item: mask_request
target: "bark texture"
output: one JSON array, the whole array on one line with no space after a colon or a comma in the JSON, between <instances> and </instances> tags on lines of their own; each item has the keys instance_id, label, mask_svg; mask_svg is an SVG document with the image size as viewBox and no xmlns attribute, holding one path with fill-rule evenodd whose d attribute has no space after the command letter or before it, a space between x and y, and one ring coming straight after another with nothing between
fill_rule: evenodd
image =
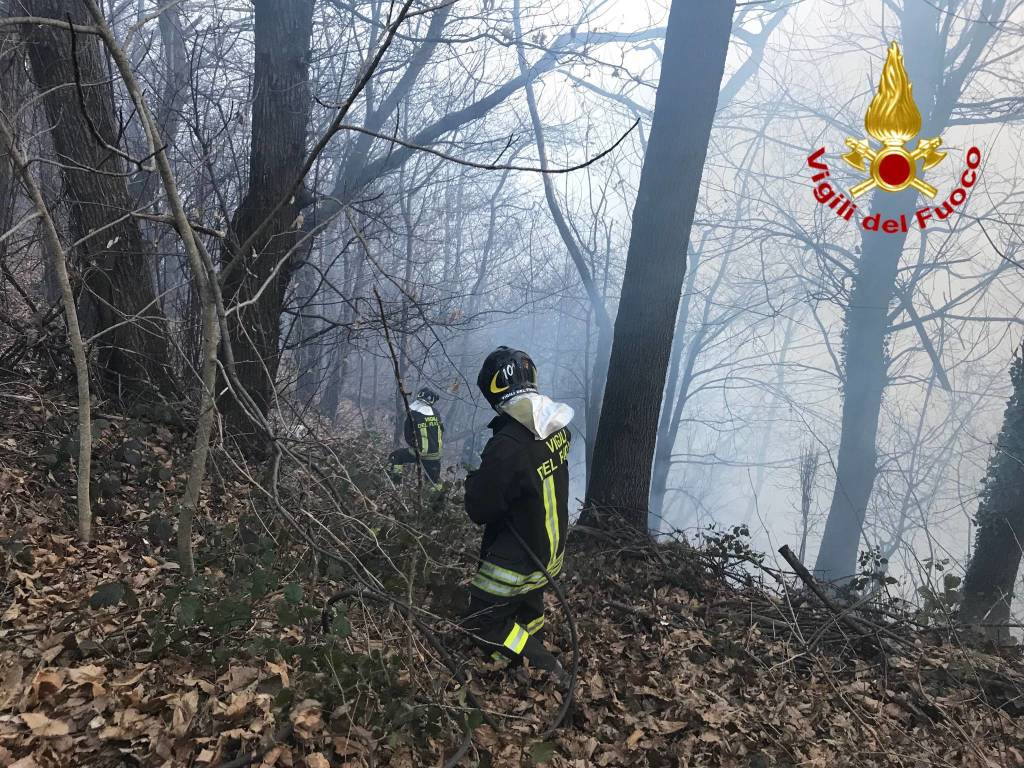
<instances>
[{"instance_id":1,"label":"bark texture","mask_svg":"<svg viewBox=\"0 0 1024 768\"><path fill-rule=\"evenodd\" d=\"M1024 546L1024 347L1015 356L1010 372L1013 389L1005 410L1003 423L993 455L990 460L976 519L977 529L974 554L967 568L962 589L961 619L968 623L998 625L1007 623ZM1008 630L993 626L988 633L995 636L1008 635Z\"/></svg>"},{"instance_id":2,"label":"bark texture","mask_svg":"<svg viewBox=\"0 0 1024 768\"><path fill-rule=\"evenodd\" d=\"M314 0L255 0L255 59L248 189L233 218L231 239L225 253L224 295L230 310L228 329L239 377L257 407L266 415L273 400L275 380L279 362L280 319L285 292L298 261L295 254L300 235L301 200L291 199L278 212L245 254L237 252L268 217L287 192L305 158L307 129L311 107L309 71ZM251 448L257 448L258 432L237 399L228 393L221 398L220 406L232 432Z\"/></svg>"},{"instance_id":3,"label":"bark texture","mask_svg":"<svg viewBox=\"0 0 1024 768\"><path fill-rule=\"evenodd\" d=\"M102 334L95 340L107 396L123 400L168 395L175 391L168 330L155 295L149 250L136 221L125 215L138 206L129 194L126 162L112 149L120 145L121 130L115 117L113 93L99 40L93 35L74 36L75 57L72 52L72 35L67 31L40 24L23 28L34 80L41 92L57 158L61 164L66 196L70 204L72 233L77 241L94 232L71 256L76 259L89 297L93 334ZM56 0L14 0L10 11L88 25L92 22L84 5Z\"/></svg>"},{"instance_id":4,"label":"bark texture","mask_svg":"<svg viewBox=\"0 0 1024 768\"><path fill-rule=\"evenodd\" d=\"M616 319L604 400L594 451L594 464L587 496L586 520L597 524L613 518L604 512L615 511L646 532L652 462L658 422L681 291L686 271L686 248L700 191L702 172L722 78L735 4L732 0L702 0L690 4L675 0L670 11L663 61L649 143L641 175L618 315Z\"/></svg>"}]
</instances>

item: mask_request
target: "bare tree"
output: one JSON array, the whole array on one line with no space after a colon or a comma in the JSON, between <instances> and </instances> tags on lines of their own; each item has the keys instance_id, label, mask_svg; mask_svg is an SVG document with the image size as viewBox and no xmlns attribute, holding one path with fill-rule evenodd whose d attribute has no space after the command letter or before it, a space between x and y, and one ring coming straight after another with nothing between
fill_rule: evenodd
<instances>
[{"instance_id":1,"label":"bare tree","mask_svg":"<svg viewBox=\"0 0 1024 768\"><path fill-rule=\"evenodd\" d=\"M715 0L684 8L679 1L672 4L653 122L640 182L609 367L608 383L596 438L592 478L586 494L589 519L598 511L610 508L646 531L651 469L666 372L686 264L685 254L698 198L703 165L719 94L735 3Z\"/></svg>"},{"instance_id":2,"label":"bare tree","mask_svg":"<svg viewBox=\"0 0 1024 768\"><path fill-rule=\"evenodd\" d=\"M126 175L129 165L139 165L144 158L129 158L121 147L121 130L114 111L113 91L97 37L50 24L31 24L22 28L34 77L42 94L54 146L71 208L72 229L77 240L71 254L80 269L90 297L88 317L93 318L91 342L99 349L99 363L110 397L149 398L156 394L170 395L175 392L173 356L166 325L154 291L150 250L132 213L137 207L129 194ZM89 18L84 5L53 0L13 0L10 11L32 16L88 26Z\"/></svg>"},{"instance_id":3,"label":"bare tree","mask_svg":"<svg viewBox=\"0 0 1024 768\"><path fill-rule=\"evenodd\" d=\"M82 541L89 542L92 534L92 520L90 490L92 439L92 428L89 374L85 343L82 337L75 300L67 268L66 252L62 245L58 231L38 185L30 172L28 160L18 146L7 116L3 114L0 118L0 148L8 157L19 175L42 222L52 269L61 290L61 298L76 374L78 411L77 416L78 440L76 505L78 514L78 532Z\"/></svg>"},{"instance_id":4,"label":"bare tree","mask_svg":"<svg viewBox=\"0 0 1024 768\"><path fill-rule=\"evenodd\" d=\"M869 501L877 474L877 438L880 408L888 380L886 340L890 332L890 304L895 300L899 264L907 234L864 231L862 235L861 254L852 278L841 357L843 362L843 397L842 426L832 501L815 569L831 579L847 579L856 572L857 554ZM958 39L951 37L950 20L931 4L907 2L899 12L907 69L921 117L921 136L939 136L963 93L964 84L995 32L1006 5L1000 0L983 3L976 19L965 25ZM918 190L909 188L901 192L876 191L871 199L871 211L889 219L914 210Z\"/></svg>"},{"instance_id":5,"label":"bare tree","mask_svg":"<svg viewBox=\"0 0 1024 768\"><path fill-rule=\"evenodd\" d=\"M306 141L311 105L309 70L314 0L256 0L255 7L255 63L253 87L252 120L247 192L234 214L224 256L225 265L221 278L229 315L228 332L235 354L239 375L259 411L266 415L273 399L279 359L280 318L284 292L300 258L301 221L297 221L304 202L297 194L280 204L307 155ZM258 450L263 436L257 434L241 400L229 390L222 397L219 405L230 427L250 449Z\"/></svg>"}]
</instances>

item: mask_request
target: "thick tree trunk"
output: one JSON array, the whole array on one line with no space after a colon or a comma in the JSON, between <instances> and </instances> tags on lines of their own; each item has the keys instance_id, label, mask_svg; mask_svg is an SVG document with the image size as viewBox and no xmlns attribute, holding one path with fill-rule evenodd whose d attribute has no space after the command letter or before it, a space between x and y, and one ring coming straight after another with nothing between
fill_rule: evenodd
<instances>
[{"instance_id":1,"label":"thick tree trunk","mask_svg":"<svg viewBox=\"0 0 1024 768\"><path fill-rule=\"evenodd\" d=\"M877 472L876 436L883 393L886 386L888 357L886 345L889 324L888 317L898 265L906 238L905 234L865 233L862 239L862 256L855 275L846 316L843 340L843 394L842 427L836 467L836 478L832 501L816 563L816 571L827 580L843 580L856 574L857 554L867 508ZM917 192L910 190L901 193L875 192L871 210L886 219L914 209Z\"/></svg>"},{"instance_id":2,"label":"thick tree trunk","mask_svg":"<svg viewBox=\"0 0 1024 768\"><path fill-rule=\"evenodd\" d=\"M977 529L974 554L967 568L962 588L963 600L960 618L967 623L1000 625L1008 622L1015 585L1024 547L1024 347L1015 356L1010 372L1013 389L1005 410L1003 424L996 443L995 452L990 460L976 519ZM994 626L988 633L996 637L1008 637L1008 630Z\"/></svg>"},{"instance_id":3,"label":"thick tree trunk","mask_svg":"<svg viewBox=\"0 0 1024 768\"><path fill-rule=\"evenodd\" d=\"M606 511L616 512L641 530L647 531L647 510L656 433L681 291L686 269L686 250L701 185L702 172L721 83L735 5L734 0L701 0L686 4L675 0L670 13L662 67L648 149L641 175L618 315L615 324L608 378L595 447L592 476L587 495L586 520L600 524Z\"/></svg>"},{"instance_id":4,"label":"thick tree trunk","mask_svg":"<svg viewBox=\"0 0 1024 768\"><path fill-rule=\"evenodd\" d=\"M701 254L699 249L692 252L680 308L673 336L673 343L667 375L668 379L665 390L659 419L652 473L652 485L649 503L650 513L655 516L651 529L661 530L664 519L664 500L670 468L670 462L678 427L673 421L679 381L682 371L681 363L696 280L701 262Z\"/></svg>"},{"instance_id":5,"label":"thick tree trunk","mask_svg":"<svg viewBox=\"0 0 1024 768\"><path fill-rule=\"evenodd\" d=\"M233 218L231 235L225 255L224 295L230 310L228 328L239 377L260 412L267 414L273 400L279 359L280 318L285 291L295 266L295 247L299 238L301 201L293 199L286 203L246 254L236 252L268 217L288 189L305 158L307 128L311 107L309 71L314 0L255 0L255 63L248 190ZM222 396L219 404L232 433L250 450L259 452L261 435L236 398L230 392Z\"/></svg>"},{"instance_id":6,"label":"thick tree trunk","mask_svg":"<svg viewBox=\"0 0 1024 768\"><path fill-rule=\"evenodd\" d=\"M170 360L171 352L167 329L155 295L149 251L136 220L123 217L136 207L128 192L124 162L110 147L118 147L120 134L114 111L113 93L100 44L94 35L76 35L75 44L82 96L77 93L71 33L43 25L23 28L33 74L43 99L57 158L62 164L67 199L71 202L72 232L77 239L96 233L76 249L85 285L90 294L100 358L109 397L152 397L155 393L169 394L175 390ZM14 0L11 11L90 25L91 21L83 4L51 0Z\"/></svg>"},{"instance_id":7,"label":"thick tree trunk","mask_svg":"<svg viewBox=\"0 0 1024 768\"><path fill-rule=\"evenodd\" d=\"M832 502L815 568L826 579L845 579L856 573L858 551L868 505L876 476L878 418L887 378L887 346L889 305L894 296L894 284L906 234L862 233L862 255L854 277L843 342L844 371L842 428ZM1001 17L1004 2L997 0L986 5L983 16L962 31L958 40L949 40L949 27L935 6L924 3L906 4L901 12L905 62L914 97L922 117L921 138L941 135L975 63L997 27L992 21ZM911 189L893 194L877 191L872 202L872 212L880 212L883 218L913 213L918 193Z\"/></svg>"}]
</instances>

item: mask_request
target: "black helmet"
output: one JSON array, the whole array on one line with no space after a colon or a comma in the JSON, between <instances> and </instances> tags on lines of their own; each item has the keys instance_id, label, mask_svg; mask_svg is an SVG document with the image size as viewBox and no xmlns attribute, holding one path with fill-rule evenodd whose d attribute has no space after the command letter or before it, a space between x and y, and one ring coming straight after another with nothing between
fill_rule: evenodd
<instances>
[{"instance_id":1,"label":"black helmet","mask_svg":"<svg viewBox=\"0 0 1024 768\"><path fill-rule=\"evenodd\" d=\"M521 393L537 391L537 369L531 358L524 352L501 346L487 356L478 375L477 385L490 405L495 408L513 396Z\"/></svg>"},{"instance_id":2,"label":"black helmet","mask_svg":"<svg viewBox=\"0 0 1024 768\"><path fill-rule=\"evenodd\" d=\"M427 387L423 387L417 393L417 398L422 401L431 405L435 404L439 399L439 395L433 390Z\"/></svg>"}]
</instances>

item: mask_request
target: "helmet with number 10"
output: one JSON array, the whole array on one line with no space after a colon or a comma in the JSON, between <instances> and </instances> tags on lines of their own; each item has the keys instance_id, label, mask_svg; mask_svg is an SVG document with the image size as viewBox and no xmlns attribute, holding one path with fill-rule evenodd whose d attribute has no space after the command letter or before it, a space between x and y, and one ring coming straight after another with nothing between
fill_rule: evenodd
<instances>
[{"instance_id":1,"label":"helmet with number 10","mask_svg":"<svg viewBox=\"0 0 1024 768\"><path fill-rule=\"evenodd\" d=\"M478 386L488 403L495 409L515 395L537 391L538 375L536 365L526 352L501 346L488 355L483 364L477 379Z\"/></svg>"}]
</instances>

